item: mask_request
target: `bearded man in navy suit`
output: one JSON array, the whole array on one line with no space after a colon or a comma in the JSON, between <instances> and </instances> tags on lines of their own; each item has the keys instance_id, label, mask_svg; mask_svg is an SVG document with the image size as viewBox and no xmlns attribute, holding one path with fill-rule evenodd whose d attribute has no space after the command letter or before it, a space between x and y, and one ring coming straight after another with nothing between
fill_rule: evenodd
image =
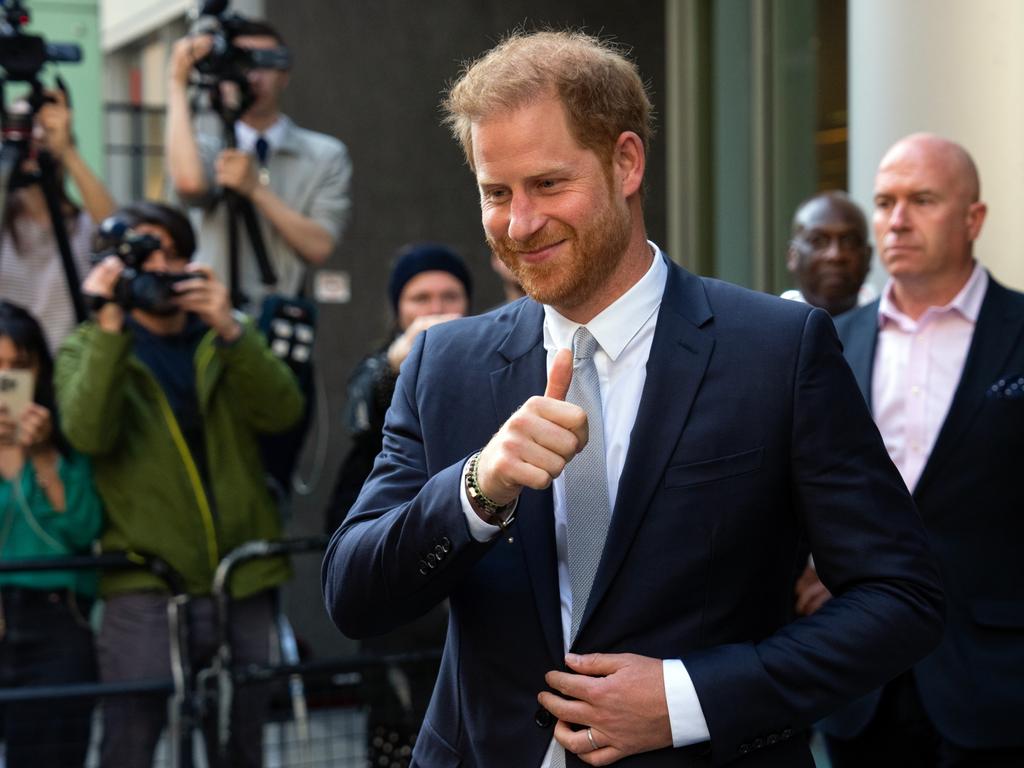
<instances>
[{"instance_id":1,"label":"bearded man in navy suit","mask_svg":"<svg viewBox=\"0 0 1024 768\"><path fill-rule=\"evenodd\" d=\"M860 398L827 313L686 273L645 236L642 186L650 133L650 104L636 67L613 47L578 32L514 34L467 69L446 97L448 120L477 179L486 238L529 296L485 315L430 329L420 337L402 369L375 469L325 555L323 583L328 610L343 632L356 637L386 631L449 597L452 611L442 668L413 756L415 766L508 768L622 764L639 768L715 765L737 759L747 766L813 766L805 740L793 737L828 712L901 672L933 647L942 631L942 594L920 520ZM807 540L833 600L815 615L790 624L792 586L803 544Z\"/></svg>"}]
</instances>

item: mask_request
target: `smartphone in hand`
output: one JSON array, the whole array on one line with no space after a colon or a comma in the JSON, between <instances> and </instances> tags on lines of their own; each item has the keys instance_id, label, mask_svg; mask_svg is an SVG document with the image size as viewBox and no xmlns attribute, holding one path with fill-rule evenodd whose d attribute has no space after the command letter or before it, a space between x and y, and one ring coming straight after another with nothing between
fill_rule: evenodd
<instances>
[{"instance_id":1,"label":"smartphone in hand","mask_svg":"<svg viewBox=\"0 0 1024 768\"><path fill-rule=\"evenodd\" d=\"M0 370L0 405L5 407L10 417L17 423L24 412L33 401L34 387L34 376L32 371L23 369Z\"/></svg>"}]
</instances>

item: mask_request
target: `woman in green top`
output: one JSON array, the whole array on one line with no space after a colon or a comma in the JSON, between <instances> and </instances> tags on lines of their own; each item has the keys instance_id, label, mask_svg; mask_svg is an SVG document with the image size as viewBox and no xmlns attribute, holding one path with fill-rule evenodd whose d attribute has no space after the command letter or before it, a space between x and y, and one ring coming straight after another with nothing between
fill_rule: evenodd
<instances>
[{"instance_id":1,"label":"woman in green top","mask_svg":"<svg viewBox=\"0 0 1024 768\"><path fill-rule=\"evenodd\" d=\"M52 380L53 363L40 325L25 309L0 300L0 373L22 370L30 371L34 380L34 401L14 415L10 398L0 398L0 557L4 562L87 553L103 522L100 504L93 487L87 459L69 450L56 429ZM0 688L91 682L96 679L93 636L87 620L96 590L96 574L85 571L0 572ZM8 768L83 766L89 738L92 702L84 698L9 704L2 720Z\"/></svg>"}]
</instances>

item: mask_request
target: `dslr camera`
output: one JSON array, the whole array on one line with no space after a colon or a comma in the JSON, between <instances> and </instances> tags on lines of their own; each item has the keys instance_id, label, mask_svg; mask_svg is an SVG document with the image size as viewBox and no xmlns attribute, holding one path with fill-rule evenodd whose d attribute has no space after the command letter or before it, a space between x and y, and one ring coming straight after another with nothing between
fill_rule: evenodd
<instances>
[{"instance_id":1,"label":"dslr camera","mask_svg":"<svg viewBox=\"0 0 1024 768\"><path fill-rule=\"evenodd\" d=\"M291 67L291 57L287 48L249 49L236 46L233 39L244 34L244 26L247 21L243 16L228 11L228 0L204 0L196 12L196 17L213 19L213 25L203 31L211 35L213 39L212 49L208 55L196 62L195 67L202 83L234 82L244 89L247 87L247 73L253 69L271 69L285 71Z\"/></svg>"},{"instance_id":2,"label":"dslr camera","mask_svg":"<svg viewBox=\"0 0 1024 768\"><path fill-rule=\"evenodd\" d=\"M157 315L170 316L179 310L173 299L180 294L173 289L174 284L186 280L202 278L200 273L172 273L143 270L143 266L151 254L162 247L160 239L153 235L138 233L123 219L114 216L105 220L100 226L97 236L100 247L90 256L93 266L112 254L117 257L126 265L114 289L113 301L127 311L136 308Z\"/></svg>"}]
</instances>

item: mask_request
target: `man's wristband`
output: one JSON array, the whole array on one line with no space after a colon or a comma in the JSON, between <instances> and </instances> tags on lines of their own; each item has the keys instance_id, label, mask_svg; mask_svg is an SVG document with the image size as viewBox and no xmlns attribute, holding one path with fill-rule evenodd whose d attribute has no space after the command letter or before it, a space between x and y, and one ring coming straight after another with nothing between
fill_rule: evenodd
<instances>
[{"instance_id":1,"label":"man's wristband","mask_svg":"<svg viewBox=\"0 0 1024 768\"><path fill-rule=\"evenodd\" d=\"M485 495L479 484L478 473L479 451L469 458L466 475L466 493L473 508L484 514L488 523L499 526L504 532L514 521L516 502L514 501L504 505L500 505Z\"/></svg>"}]
</instances>

